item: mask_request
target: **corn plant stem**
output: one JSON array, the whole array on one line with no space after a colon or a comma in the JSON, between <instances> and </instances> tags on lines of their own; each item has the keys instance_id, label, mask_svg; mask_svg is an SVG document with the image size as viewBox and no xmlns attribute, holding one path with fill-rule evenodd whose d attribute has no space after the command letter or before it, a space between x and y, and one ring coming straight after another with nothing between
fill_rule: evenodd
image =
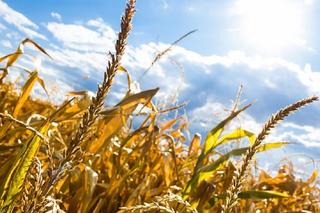
<instances>
[{"instance_id":1,"label":"corn plant stem","mask_svg":"<svg viewBox=\"0 0 320 213\"><path fill-rule=\"evenodd\" d=\"M83 114L82 120L74 138L72 140L66 152L66 156L57 169L53 173L47 185L44 190L43 194L47 195L50 190L59 179L65 171L67 164L73 163L81 160L76 154L81 150L80 145L85 139L88 135L91 128L98 118L101 111L103 110L104 100L110 90L115 76L120 67L121 60L124 54L128 36L130 31L132 27L131 23L135 12L135 6L136 0L128 0L126 7L125 12L121 20L121 29L118 36L115 46L116 53L109 53L110 57L104 76L102 84L98 86L98 89L95 97L92 98L92 102L89 107L87 111Z\"/></svg>"}]
</instances>

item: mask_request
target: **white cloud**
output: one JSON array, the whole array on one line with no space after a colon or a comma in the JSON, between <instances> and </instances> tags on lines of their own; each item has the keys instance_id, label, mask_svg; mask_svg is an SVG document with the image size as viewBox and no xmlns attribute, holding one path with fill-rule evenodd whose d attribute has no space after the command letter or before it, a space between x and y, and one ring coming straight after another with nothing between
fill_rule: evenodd
<instances>
[{"instance_id":1,"label":"white cloud","mask_svg":"<svg viewBox=\"0 0 320 213\"><path fill-rule=\"evenodd\" d=\"M90 74L90 72L96 74L93 76L97 76L101 74L104 69L107 60L105 56L103 54L92 52L80 52L73 50L60 48L62 49L56 50L48 50L49 54L53 57L54 60L53 63L60 66L61 67L65 66L65 67L82 69L81 70L81 72L85 72L82 74ZM99 72L97 74L97 71L101 71Z\"/></svg>"},{"instance_id":2,"label":"white cloud","mask_svg":"<svg viewBox=\"0 0 320 213\"><path fill-rule=\"evenodd\" d=\"M1 1L0 2L0 9L2 18L9 23L13 24L16 26L22 25L34 28L38 28L36 24L35 24L22 14L14 10L8 6L5 2Z\"/></svg>"},{"instance_id":3,"label":"white cloud","mask_svg":"<svg viewBox=\"0 0 320 213\"><path fill-rule=\"evenodd\" d=\"M51 16L55 19L59 21L62 21L62 17L61 14L60 14L56 12L51 12Z\"/></svg>"},{"instance_id":4,"label":"white cloud","mask_svg":"<svg viewBox=\"0 0 320 213\"><path fill-rule=\"evenodd\" d=\"M42 35L36 31L39 27L26 17L22 14L16 11L11 8L4 2L0 0L0 17L1 17L9 24L11 24L15 26L22 32L26 34L27 36L34 37L46 40L45 36Z\"/></svg>"},{"instance_id":5,"label":"white cloud","mask_svg":"<svg viewBox=\"0 0 320 213\"><path fill-rule=\"evenodd\" d=\"M304 145L306 147L315 147L319 148L320 146L320 128L308 125L301 125L291 122L284 122L280 125L279 129L276 132L275 137L279 140L293 142L300 143Z\"/></svg>"},{"instance_id":6,"label":"white cloud","mask_svg":"<svg viewBox=\"0 0 320 213\"><path fill-rule=\"evenodd\" d=\"M109 50L113 49L114 44L113 43L116 37L116 33L109 27L108 27L98 20L92 20L88 22L88 26L93 26L97 29L91 29L85 26L78 24L65 24L61 23L51 22L47 24L47 28L53 35L57 39L64 44L65 47L75 49L73 50L82 51L101 52L105 53Z\"/></svg>"},{"instance_id":7,"label":"white cloud","mask_svg":"<svg viewBox=\"0 0 320 213\"><path fill-rule=\"evenodd\" d=\"M99 32L106 34L107 38L111 39L115 39L116 38L116 34L113 28L106 24L104 20L101 18L95 18L97 19L92 19L88 21L87 20L87 25L93 27Z\"/></svg>"},{"instance_id":8,"label":"white cloud","mask_svg":"<svg viewBox=\"0 0 320 213\"><path fill-rule=\"evenodd\" d=\"M226 55L222 56L217 55L205 56L200 54L193 51L187 50L181 47L177 47L169 54L173 57L176 57L182 63L191 63L203 68L202 70L208 74L213 72L212 66L217 65L221 65L231 70L232 72L232 68L240 65L244 65L248 67L245 71L255 75L259 74L261 78L263 84L275 88L274 80L274 76L280 75L279 70L283 73L287 73L289 76L296 77L299 83L305 87L309 94L319 93L320 89L320 84L318 83L320 80L320 72L313 71L310 64L306 64L304 68L297 64L290 62L278 57L272 58L268 58L257 56L247 56L244 52L240 51L229 51Z\"/></svg>"}]
</instances>

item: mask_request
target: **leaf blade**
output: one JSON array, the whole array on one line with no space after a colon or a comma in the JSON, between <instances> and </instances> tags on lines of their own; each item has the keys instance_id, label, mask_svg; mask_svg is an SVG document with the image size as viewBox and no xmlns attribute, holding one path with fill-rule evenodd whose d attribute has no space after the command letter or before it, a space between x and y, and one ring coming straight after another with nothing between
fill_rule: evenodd
<instances>
[{"instance_id":1,"label":"leaf blade","mask_svg":"<svg viewBox=\"0 0 320 213\"><path fill-rule=\"evenodd\" d=\"M216 144L219 137L224 128L227 124L241 113L251 106L251 104L248 105L232 113L226 118L222 121L209 132L205 140L204 149L204 153L208 153L208 152L213 149L218 145Z\"/></svg>"},{"instance_id":2,"label":"leaf blade","mask_svg":"<svg viewBox=\"0 0 320 213\"><path fill-rule=\"evenodd\" d=\"M7 175L5 179L4 184L1 188L1 200L3 200L2 206L0 212L12 212L13 203L15 199L20 192L28 171L32 163L33 159L37 152L40 145L41 138L36 135L34 135L25 147L25 148L21 150L20 154L18 154L13 166L10 171ZM39 132L44 135L48 130L50 124L47 120L42 127Z\"/></svg>"}]
</instances>

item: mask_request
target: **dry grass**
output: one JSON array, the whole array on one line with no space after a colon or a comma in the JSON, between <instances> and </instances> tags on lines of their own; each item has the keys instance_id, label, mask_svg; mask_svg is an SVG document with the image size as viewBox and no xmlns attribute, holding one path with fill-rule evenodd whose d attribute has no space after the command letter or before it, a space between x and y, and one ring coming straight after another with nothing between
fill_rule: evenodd
<instances>
[{"instance_id":1,"label":"dry grass","mask_svg":"<svg viewBox=\"0 0 320 213\"><path fill-rule=\"evenodd\" d=\"M104 100L110 91L114 78L118 71L126 71L130 82L130 74L121 64L135 9L135 0L129 0L121 22L121 29L116 44L115 53L111 53L102 83L98 86L96 96L89 100L85 92L69 93L76 96L60 106L40 100L34 100L29 96L33 87L37 82L45 89L44 83L36 71L29 70L30 75L21 89L17 91L13 83L5 82L6 76L10 74L11 67L15 66L24 55L21 46L31 44L42 53L47 54L45 50L28 38L22 42L16 52L0 58L3 64L0 89L0 212L223 212L320 212L320 190L317 179L318 172L314 171L308 180L302 180L295 177L292 165L283 165L276 176L272 177L261 169L256 177L251 172L250 163L257 152L262 152L288 145L284 142L262 143L265 137L277 123L292 112L307 104L317 100L317 96L294 103L275 114L265 125L261 133L257 135L245 129L240 128L225 132L226 126L251 105L238 109L240 94L229 115L210 131L203 142L197 133L189 143L184 133L188 130L188 122L184 114L166 121L162 119L162 114L176 110L182 106L173 106L167 109L160 108L153 103L153 98L159 89L152 89L133 94L130 88L122 101L110 108L104 108ZM216 150L238 140L248 141L251 145L221 153ZM238 162L232 159L240 156L244 157Z\"/></svg>"}]
</instances>

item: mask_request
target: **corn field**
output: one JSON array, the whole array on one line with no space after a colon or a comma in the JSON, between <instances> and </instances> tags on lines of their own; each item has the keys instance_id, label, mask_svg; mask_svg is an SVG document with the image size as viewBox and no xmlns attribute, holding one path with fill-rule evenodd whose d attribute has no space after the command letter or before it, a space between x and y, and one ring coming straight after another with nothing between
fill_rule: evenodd
<instances>
[{"instance_id":1,"label":"corn field","mask_svg":"<svg viewBox=\"0 0 320 213\"><path fill-rule=\"evenodd\" d=\"M285 164L280 167L276 175L272 176L265 171L259 170L256 176L253 171L256 153L267 152L289 145L289 142L269 142L264 140L281 120L303 107L317 101L319 97L309 97L287 106L270 116L257 135L243 128L230 129L226 127L252 105L240 106L236 104L227 117L211 129L204 138L195 133L189 141L182 132L188 131L189 121L182 115L164 120L162 115L178 110L180 106L163 109L155 104L154 97L161 88L152 88L135 94L129 87L126 94L120 102L111 107L106 107L105 102L117 74L123 71L128 77L128 86L132 78L130 74L134 70L127 70L122 64L122 58L125 52L128 38L132 27L131 23L135 13L135 0L129 0L123 14L114 53L109 53L110 59L94 96L90 97L86 91L66 93L66 101L60 105L33 98L30 94L35 85L39 84L46 93L46 84L39 74L40 70L18 66L23 71L27 71L29 76L20 88L15 83L6 80L12 68L17 67L20 59L26 57L23 46L30 45L41 54L50 57L44 48L31 39L22 40L15 52L1 57L0 104L0 212L95 212L269 212L320 212L320 193L318 171L313 171L307 180L297 179L292 164ZM217 151L242 139L246 145L223 152ZM158 55L154 62L159 61L162 55Z\"/></svg>"}]
</instances>

